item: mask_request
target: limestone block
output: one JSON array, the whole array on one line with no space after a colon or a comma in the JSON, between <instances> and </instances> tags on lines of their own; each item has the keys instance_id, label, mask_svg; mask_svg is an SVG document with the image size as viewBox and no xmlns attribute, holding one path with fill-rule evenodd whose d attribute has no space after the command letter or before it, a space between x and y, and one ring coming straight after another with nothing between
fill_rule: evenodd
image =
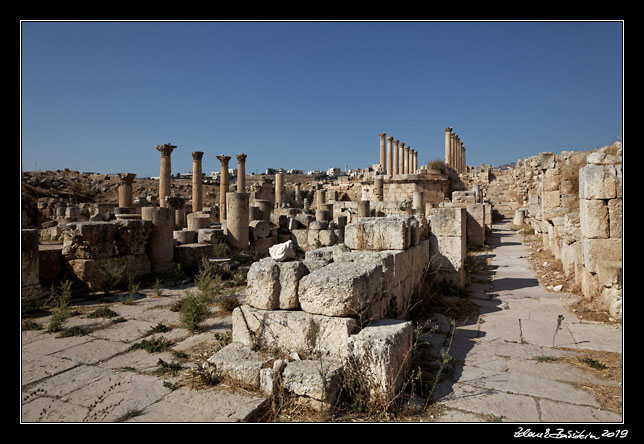
<instances>
[{"instance_id":1,"label":"limestone block","mask_svg":"<svg viewBox=\"0 0 644 444\"><path fill-rule=\"evenodd\" d=\"M559 207L561 202L560 195L560 190L556 190L552 191L543 191L543 198L542 202L544 208L555 208Z\"/></svg>"},{"instance_id":2,"label":"limestone block","mask_svg":"<svg viewBox=\"0 0 644 444\"><path fill-rule=\"evenodd\" d=\"M173 232L173 236L177 243L178 244L184 244L195 243L196 235L195 231L191 230L176 230Z\"/></svg>"},{"instance_id":3,"label":"limestone block","mask_svg":"<svg viewBox=\"0 0 644 444\"><path fill-rule=\"evenodd\" d=\"M310 228L307 230L307 244L308 244L310 248L317 248L322 245L321 244L319 240L319 229L314 229Z\"/></svg>"},{"instance_id":4,"label":"limestone block","mask_svg":"<svg viewBox=\"0 0 644 444\"><path fill-rule=\"evenodd\" d=\"M315 220L314 216L307 214L298 214L293 218L296 220L304 227L307 228L311 222Z\"/></svg>"},{"instance_id":5,"label":"limestone block","mask_svg":"<svg viewBox=\"0 0 644 444\"><path fill-rule=\"evenodd\" d=\"M609 200L607 205L609 214L609 234L611 238L622 238L622 228L623 224L622 215L622 200L623 199L619 198Z\"/></svg>"},{"instance_id":6,"label":"limestone block","mask_svg":"<svg viewBox=\"0 0 644 444\"><path fill-rule=\"evenodd\" d=\"M603 200L597 199L587 200L589 199L581 199L579 208L580 216L581 235L586 238L609 238L609 212L607 203Z\"/></svg>"},{"instance_id":7,"label":"limestone block","mask_svg":"<svg viewBox=\"0 0 644 444\"><path fill-rule=\"evenodd\" d=\"M300 282L298 295L302 309L309 313L330 316L354 316L360 314L369 303L380 299L380 282L382 278L382 265L378 264L351 262L342 262L340 263L332 263L314 271L303 277Z\"/></svg>"},{"instance_id":8,"label":"limestone block","mask_svg":"<svg viewBox=\"0 0 644 444\"><path fill-rule=\"evenodd\" d=\"M117 250L116 237L117 232L120 226L116 221L110 222L97 222L69 223L62 227L63 233L63 249L62 254L67 259L103 259L111 257L115 255Z\"/></svg>"},{"instance_id":9,"label":"limestone block","mask_svg":"<svg viewBox=\"0 0 644 444\"><path fill-rule=\"evenodd\" d=\"M306 229L295 229L297 230L292 230L291 232L294 238L294 245L302 249L306 249L308 246L308 230Z\"/></svg>"},{"instance_id":10,"label":"limestone block","mask_svg":"<svg viewBox=\"0 0 644 444\"><path fill-rule=\"evenodd\" d=\"M188 244L181 244L174 247L174 254L173 258L176 263L181 265L182 269L187 272L195 271L201 262L203 256L207 256L211 254L212 250L212 244L194 243L190 243Z\"/></svg>"},{"instance_id":11,"label":"limestone block","mask_svg":"<svg viewBox=\"0 0 644 444\"><path fill-rule=\"evenodd\" d=\"M218 237L216 235L216 231L222 231L220 230L216 230L212 228L199 228L197 231L197 243L203 243L212 244L216 242ZM223 238L223 231L222 236Z\"/></svg>"},{"instance_id":12,"label":"limestone block","mask_svg":"<svg viewBox=\"0 0 644 444\"><path fill-rule=\"evenodd\" d=\"M106 280L108 267L121 270L125 279L129 274L136 280L146 277L151 273L151 265L147 255L126 255L124 256L113 256L108 258L96 259L73 259L67 261L68 268L74 276L85 284L92 291L101 290Z\"/></svg>"},{"instance_id":13,"label":"limestone block","mask_svg":"<svg viewBox=\"0 0 644 444\"><path fill-rule=\"evenodd\" d=\"M466 230L467 242L474 246L482 246L485 240L485 216L484 212L485 210L483 204L469 204L466 206L467 216Z\"/></svg>"},{"instance_id":14,"label":"limestone block","mask_svg":"<svg viewBox=\"0 0 644 444\"><path fill-rule=\"evenodd\" d=\"M277 262L271 258L265 258L252 264L247 274L246 303L253 307L261 309L270 310L277 309L279 306L280 281L279 282L280 269Z\"/></svg>"},{"instance_id":15,"label":"limestone block","mask_svg":"<svg viewBox=\"0 0 644 444\"><path fill-rule=\"evenodd\" d=\"M299 260L290 260L292 261L278 262L279 272L279 302L278 309L287 310L295 309L299 307L298 291L300 280L310 272L305 263Z\"/></svg>"},{"instance_id":16,"label":"limestone block","mask_svg":"<svg viewBox=\"0 0 644 444\"><path fill-rule=\"evenodd\" d=\"M622 238L606 239L588 239L584 238L582 241L582 249L584 261L584 265L587 270L592 273L597 273L599 269L598 264L601 261L622 261Z\"/></svg>"},{"instance_id":17,"label":"limestone block","mask_svg":"<svg viewBox=\"0 0 644 444\"><path fill-rule=\"evenodd\" d=\"M134 255L145 254L148 240L152 229L151 222L138 219L117 219L116 223L118 227L115 237L116 243L116 255Z\"/></svg>"},{"instance_id":18,"label":"limestone block","mask_svg":"<svg viewBox=\"0 0 644 444\"><path fill-rule=\"evenodd\" d=\"M541 169L545 170L553 168L555 168L556 164L556 160L555 155L553 152L545 152L539 154L539 165Z\"/></svg>"},{"instance_id":19,"label":"limestone block","mask_svg":"<svg viewBox=\"0 0 644 444\"><path fill-rule=\"evenodd\" d=\"M400 390L411 361L413 338L413 328L412 323L399 320L383 319L371 323L356 334L350 336L347 345L347 355L345 367L358 372L360 379L368 385L372 401L377 400L387 402L393 400Z\"/></svg>"},{"instance_id":20,"label":"limestone block","mask_svg":"<svg viewBox=\"0 0 644 444\"><path fill-rule=\"evenodd\" d=\"M611 199L617 197L617 172L615 166L611 165L587 165L579 170L579 195L580 199Z\"/></svg>"},{"instance_id":21,"label":"limestone block","mask_svg":"<svg viewBox=\"0 0 644 444\"><path fill-rule=\"evenodd\" d=\"M611 316L617 319L622 319L622 304L623 292L621 289L613 288L605 288L601 294L601 298L602 304L606 307L609 312Z\"/></svg>"},{"instance_id":22,"label":"limestone block","mask_svg":"<svg viewBox=\"0 0 644 444\"><path fill-rule=\"evenodd\" d=\"M334 361L321 359L323 360L302 360L289 362L283 372L282 377L282 382L284 389L297 395L311 398L316 402L311 405L315 408L328 408L334 404L340 391L342 370L342 363Z\"/></svg>"},{"instance_id":23,"label":"limestone block","mask_svg":"<svg viewBox=\"0 0 644 444\"><path fill-rule=\"evenodd\" d=\"M247 305L243 305L234 310L232 316L232 340L251 346L258 345L269 349L273 348L289 353L295 351L305 356L312 353L326 355L337 358L343 358L346 353L346 343L349 337L357 328L356 320L348 317L333 317L310 314L299 310L294 311L286 310L260 310Z\"/></svg>"},{"instance_id":24,"label":"limestone block","mask_svg":"<svg viewBox=\"0 0 644 444\"><path fill-rule=\"evenodd\" d=\"M467 217L465 208L435 208L430 211L429 217L431 233L437 236L445 236L458 237L465 236L466 230L466 225Z\"/></svg>"},{"instance_id":25,"label":"limestone block","mask_svg":"<svg viewBox=\"0 0 644 444\"><path fill-rule=\"evenodd\" d=\"M260 371L264 365L270 362L272 358L250 349L247 345L233 342L227 345L210 357L207 361L216 371L244 384L257 388L260 386Z\"/></svg>"},{"instance_id":26,"label":"limestone block","mask_svg":"<svg viewBox=\"0 0 644 444\"><path fill-rule=\"evenodd\" d=\"M325 246L327 247L316 248L318 249L307 251L305 254L305 260L324 260L328 263L334 260L334 252L335 250L333 246Z\"/></svg>"},{"instance_id":27,"label":"limestone block","mask_svg":"<svg viewBox=\"0 0 644 444\"><path fill-rule=\"evenodd\" d=\"M203 212L196 212L188 214L186 217L187 221L187 229L196 231L202 228L209 228L211 224L211 218L210 214Z\"/></svg>"},{"instance_id":28,"label":"limestone block","mask_svg":"<svg viewBox=\"0 0 644 444\"><path fill-rule=\"evenodd\" d=\"M326 229L328 230L320 230L318 234L318 238L320 242L321 245L326 246L331 246L335 244L337 240L334 230L330 229Z\"/></svg>"},{"instance_id":29,"label":"limestone block","mask_svg":"<svg viewBox=\"0 0 644 444\"><path fill-rule=\"evenodd\" d=\"M350 224L345 227L345 243L350 249L381 251L382 250L398 250L407 248L410 244L411 217L390 216L382 218L360 218L357 222Z\"/></svg>"},{"instance_id":30,"label":"limestone block","mask_svg":"<svg viewBox=\"0 0 644 444\"><path fill-rule=\"evenodd\" d=\"M545 175L543 181L543 187L544 191L559 191L561 184L561 174L556 170L548 170Z\"/></svg>"}]
</instances>

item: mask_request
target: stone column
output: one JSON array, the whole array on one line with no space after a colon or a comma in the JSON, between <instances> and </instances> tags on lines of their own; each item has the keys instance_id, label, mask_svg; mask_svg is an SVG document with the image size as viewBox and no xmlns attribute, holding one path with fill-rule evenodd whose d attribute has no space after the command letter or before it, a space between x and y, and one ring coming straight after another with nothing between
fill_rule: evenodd
<instances>
[{"instance_id":1,"label":"stone column","mask_svg":"<svg viewBox=\"0 0 644 444\"><path fill-rule=\"evenodd\" d=\"M295 186L295 201L298 205L300 204L302 200L301 191L301 185L300 183L296 183Z\"/></svg>"},{"instance_id":2,"label":"stone column","mask_svg":"<svg viewBox=\"0 0 644 444\"><path fill-rule=\"evenodd\" d=\"M276 207L281 208L285 203L285 194L284 177L284 173L281 171L275 174L275 199Z\"/></svg>"},{"instance_id":3,"label":"stone column","mask_svg":"<svg viewBox=\"0 0 644 444\"><path fill-rule=\"evenodd\" d=\"M452 132L452 127L447 127L444 129L445 133L445 163L450 167L451 155Z\"/></svg>"},{"instance_id":4,"label":"stone column","mask_svg":"<svg viewBox=\"0 0 644 444\"><path fill-rule=\"evenodd\" d=\"M409 174L410 170L409 172L410 163L409 165L410 155L410 148L409 146L405 146L404 151L404 174Z\"/></svg>"},{"instance_id":5,"label":"stone column","mask_svg":"<svg viewBox=\"0 0 644 444\"><path fill-rule=\"evenodd\" d=\"M386 163L387 161L386 168L386 174L388 177L392 177L393 171L392 165L393 151L392 153L393 148L392 145L393 141L393 137L389 136L387 139L387 152Z\"/></svg>"},{"instance_id":6,"label":"stone column","mask_svg":"<svg viewBox=\"0 0 644 444\"><path fill-rule=\"evenodd\" d=\"M380 159L381 171L384 172L386 167L386 133L381 133L379 134L380 138Z\"/></svg>"},{"instance_id":7,"label":"stone column","mask_svg":"<svg viewBox=\"0 0 644 444\"><path fill-rule=\"evenodd\" d=\"M399 140L394 140L393 157L392 165L393 171L393 175L395 175L400 174L399 169Z\"/></svg>"},{"instance_id":8,"label":"stone column","mask_svg":"<svg viewBox=\"0 0 644 444\"><path fill-rule=\"evenodd\" d=\"M383 179L380 177L376 177L374 180L374 188L373 193L377 201L383 201L384 196L382 195L384 194Z\"/></svg>"},{"instance_id":9,"label":"stone column","mask_svg":"<svg viewBox=\"0 0 644 444\"><path fill-rule=\"evenodd\" d=\"M204 153L199 151L192 152L193 164L192 187L192 212L200 212L203 208L202 179L202 158Z\"/></svg>"},{"instance_id":10,"label":"stone column","mask_svg":"<svg viewBox=\"0 0 644 444\"><path fill-rule=\"evenodd\" d=\"M238 251L246 251L249 247L249 193L241 192L230 192L226 193L227 207L227 218L226 222L228 243L231 249Z\"/></svg>"},{"instance_id":11,"label":"stone column","mask_svg":"<svg viewBox=\"0 0 644 444\"><path fill-rule=\"evenodd\" d=\"M238 170L237 181L237 192L241 192L241 193L245 192L246 182L245 164L247 155L243 153L237 155Z\"/></svg>"},{"instance_id":12,"label":"stone column","mask_svg":"<svg viewBox=\"0 0 644 444\"><path fill-rule=\"evenodd\" d=\"M159 183L159 203L160 207L166 207L165 197L171 195L171 153L177 147L168 143L161 145L157 145L157 150L161 152L161 161Z\"/></svg>"},{"instance_id":13,"label":"stone column","mask_svg":"<svg viewBox=\"0 0 644 444\"><path fill-rule=\"evenodd\" d=\"M223 155L216 156L218 160L220 160L221 165L220 174L220 221L222 222L227 219L226 198L228 192L229 184L228 165L231 157L221 154Z\"/></svg>"},{"instance_id":14,"label":"stone column","mask_svg":"<svg viewBox=\"0 0 644 444\"><path fill-rule=\"evenodd\" d=\"M415 165L415 155L416 151L414 149L410 149L410 174L415 174L416 170Z\"/></svg>"},{"instance_id":15,"label":"stone column","mask_svg":"<svg viewBox=\"0 0 644 444\"><path fill-rule=\"evenodd\" d=\"M466 153L466 149L464 145L463 146L462 156L463 172L466 173L467 173Z\"/></svg>"},{"instance_id":16,"label":"stone column","mask_svg":"<svg viewBox=\"0 0 644 444\"><path fill-rule=\"evenodd\" d=\"M133 191L132 184L134 179L136 175L132 173L122 173L124 174L119 174L119 176L121 183L118 190L119 194L119 208L129 208L133 207Z\"/></svg>"},{"instance_id":17,"label":"stone column","mask_svg":"<svg viewBox=\"0 0 644 444\"><path fill-rule=\"evenodd\" d=\"M451 137L452 137L451 143L450 156L450 165L449 165L452 169L456 170L456 165L455 161L456 157L457 135L456 133L452 133Z\"/></svg>"},{"instance_id":18,"label":"stone column","mask_svg":"<svg viewBox=\"0 0 644 444\"><path fill-rule=\"evenodd\" d=\"M405 143L400 143L399 148L399 163L398 161L399 174L404 174L404 147Z\"/></svg>"},{"instance_id":19,"label":"stone column","mask_svg":"<svg viewBox=\"0 0 644 444\"><path fill-rule=\"evenodd\" d=\"M143 207L141 210L141 219L144 221L151 221L151 230L148 242L147 252L151 265L151 272L164 274L174 271L175 265L173 260L174 254L174 238L173 234L174 228L174 211L168 207Z\"/></svg>"},{"instance_id":20,"label":"stone column","mask_svg":"<svg viewBox=\"0 0 644 444\"><path fill-rule=\"evenodd\" d=\"M424 214L425 209L423 203L423 192L419 191L414 191L412 197L412 208L414 212Z\"/></svg>"},{"instance_id":21,"label":"stone column","mask_svg":"<svg viewBox=\"0 0 644 444\"><path fill-rule=\"evenodd\" d=\"M255 206L257 206L261 212L262 216L262 219L265 221L270 222L270 218L273 207L273 202L270 200L257 200L256 198L255 202Z\"/></svg>"},{"instance_id":22,"label":"stone column","mask_svg":"<svg viewBox=\"0 0 644 444\"><path fill-rule=\"evenodd\" d=\"M323 209L322 205L326 203L326 190L322 189L315 191L316 209Z\"/></svg>"},{"instance_id":23,"label":"stone column","mask_svg":"<svg viewBox=\"0 0 644 444\"><path fill-rule=\"evenodd\" d=\"M418 168L418 153L416 150L414 153L414 166L415 172Z\"/></svg>"}]
</instances>

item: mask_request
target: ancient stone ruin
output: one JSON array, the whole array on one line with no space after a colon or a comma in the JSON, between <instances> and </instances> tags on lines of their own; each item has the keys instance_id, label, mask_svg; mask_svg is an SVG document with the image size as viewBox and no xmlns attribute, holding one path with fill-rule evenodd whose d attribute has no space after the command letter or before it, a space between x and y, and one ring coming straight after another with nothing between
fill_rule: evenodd
<instances>
[{"instance_id":1,"label":"ancient stone ruin","mask_svg":"<svg viewBox=\"0 0 644 444\"><path fill-rule=\"evenodd\" d=\"M334 402L343 373L357 369L369 384L371 397L387 402L399 391L409 364L415 334L408 316L413 294L430 266L440 279L461 289L467 286L465 263L468 249L482 247L491 234L493 216L511 218L516 226L532 228L579 285L585 298L600 300L615 317L622 317L622 180L621 145L615 145L587 153L545 153L518 161L512 169L496 170L484 165L476 168L467 165L464 144L451 128L445 128L445 163L419 166L417 150L381 132L379 162L355 177L294 182L282 171L249 184L245 172L246 154L237 154L238 174L236 185L229 182L229 155L217 155L221 168L216 204L205 207L202 168L203 152L194 151L191 200L172 194L171 156L177 147L168 143L157 146L162 156L157 196L134 196L135 174L124 173L119 176L118 204L73 205L49 199L38 201L39 229L25 227L22 231L22 305L27 306L45 295L46 284L66 273L90 291L102 288L106 268L123 268L135 278L171 274L179 265L186 270L195 269L204 257L216 262L215 246L250 258L245 302L232 313L232 342L208 359L209 371L221 373L271 394L279 382L285 390L299 395L319 409ZM38 242L59 237L63 243L47 245Z\"/></svg>"}]
</instances>

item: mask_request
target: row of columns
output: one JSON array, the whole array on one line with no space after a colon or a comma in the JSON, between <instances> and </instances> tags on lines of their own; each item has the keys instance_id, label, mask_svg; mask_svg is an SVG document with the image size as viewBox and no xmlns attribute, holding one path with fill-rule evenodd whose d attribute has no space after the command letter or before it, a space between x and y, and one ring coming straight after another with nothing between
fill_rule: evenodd
<instances>
[{"instance_id":1,"label":"row of columns","mask_svg":"<svg viewBox=\"0 0 644 444\"><path fill-rule=\"evenodd\" d=\"M466 149L458 134L454 133L452 127L447 127L445 130L445 163L454 170L459 173L467 173L466 154L465 156Z\"/></svg>"},{"instance_id":2,"label":"row of columns","mask_svg":"<svg viewBox=\"0 0 644 444\"><path fill-rule=\"evenodd\" d=\"M177 147L173 145L169 144L158 145L157 150L161 152L161 163L159 185L159 203L161 207L169 206L166 197L171 197L171 153ZM203 178L202 165L203 152L199 151L192 152L193 164L192 189L192 212L202 211L203 205L202 178ZM216 156L221 165L220 184L220 216L222 220L226 219L226 194L229 188L229 161L232 157L223 155ZM247 155L243 153L237 155L238 168L237 181L237 188L238 192L244 192L245 188L245 164ZM129 179L129 195L124 186L123 197L123 203L126 203L125 199L129 196L130 202L127 206L132 206L131 201L132 190L131 185L134 175L129 176L122 178L124 185ZM121 192L119 189L119 206L121 206Z\"/></svg>"},{"instance_id":3,"label":"row of columns","mask_svg":"<svg viewBox=\"0 0 644 444\"><path fill-rule=\"evenodd\" d=\"M398 140L394 140L393 136L387 137L386 133L380 133L380 163L383 174L390 178L395 175L404 174L415 174L418 167L418 152Z\"/></svg>"}]
</instances>

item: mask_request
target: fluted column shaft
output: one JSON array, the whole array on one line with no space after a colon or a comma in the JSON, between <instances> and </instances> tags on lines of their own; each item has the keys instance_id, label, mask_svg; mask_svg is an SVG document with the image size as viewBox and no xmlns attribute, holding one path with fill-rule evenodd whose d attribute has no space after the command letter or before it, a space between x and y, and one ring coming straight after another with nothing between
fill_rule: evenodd
<instances>
[{"instance_id":1,"label":"fluted column shaft","mask_svg":"<svg viewBox=\"0 0 644 444\"><path fill-rule=\"evenodd\" d=\"M237 192L241 193L245 192L246 183L245 179L246 177L245 168L245 164L247 155L243 153L236 155L238 164L237 185Z\"/></svg>"}]
</instances>

